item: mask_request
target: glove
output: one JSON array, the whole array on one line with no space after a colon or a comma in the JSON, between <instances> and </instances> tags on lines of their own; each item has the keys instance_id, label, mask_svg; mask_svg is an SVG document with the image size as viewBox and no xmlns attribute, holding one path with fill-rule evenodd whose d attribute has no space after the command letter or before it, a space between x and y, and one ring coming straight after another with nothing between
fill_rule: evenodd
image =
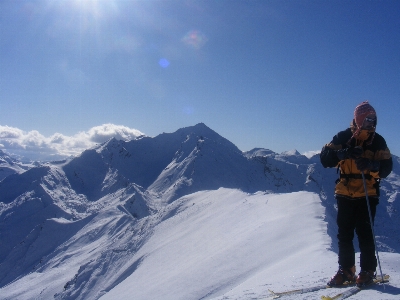
<instances>
[{"instance_id":1,"label":"glove","mask_svg":"<svg viewBox=\"0 0 400 300\"><path fill-rule=\"evenodd\" d=\"M369 170L374 171L378 171L380 166L380 161L370 160L367 158L360 158L356 160L356 165L358 169L358 170L362 171Z\"/></svg>"},{"instance_id":2,"label":"glove","mask_svg":"<svg viewBox=\"0 0 400 300\"><path fill-rule=\"evenodd\" d=\"M363 149L360 147L356 147L352 148L346 148L338 150L337 151L337 156L340 160L349 159L356 159L360 158L363 153Z\"/></svg>"}]
</instances>

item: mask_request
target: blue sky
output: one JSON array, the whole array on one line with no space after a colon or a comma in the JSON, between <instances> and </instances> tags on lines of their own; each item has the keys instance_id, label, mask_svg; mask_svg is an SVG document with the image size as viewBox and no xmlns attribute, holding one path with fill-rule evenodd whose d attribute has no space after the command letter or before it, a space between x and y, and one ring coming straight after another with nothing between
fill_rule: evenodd
<instances>
[{"instance_id":1,"label":"blue sky","mask_svg":"<svg viewBox=\"0 0 400 300\"><path fill-rule=\"evenodd\" d=\"M400 155L399 129L400 91L400 1L290 1L184 0L180 1L90 0L45 0L29 1L1 0L0 8L0 124L25 133L36 132L36 136L49 137L57 133L67 138L104 124L114 124L137 130L151 137L202 122L231 141L244 151L257 147L267 148L277 152L296 149L300 152L319 150L340 130L346 129L352 119L355 106L368 99L378 113L378 132L384 136L392 153Z\"/></svg>"}]
</instances>

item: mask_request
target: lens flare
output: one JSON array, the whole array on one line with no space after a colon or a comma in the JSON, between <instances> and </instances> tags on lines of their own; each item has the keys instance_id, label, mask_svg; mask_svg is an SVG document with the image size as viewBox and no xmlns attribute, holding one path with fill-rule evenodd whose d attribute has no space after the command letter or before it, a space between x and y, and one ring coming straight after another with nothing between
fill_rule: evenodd
<instances>
[{"instance_id":1,"label":"lens flare","mask_svg":"<svg viewBox=\"0 0 400 300\"><path fill-rule=\"evenodd\" d=\"M208 39L203 33L198 30L190 30L182 39L182 41L188 46L194 49L199 49L205 45L207 43Z\"/></svg>"},{"instance_id":2,"label":"lens flare","mask_svg":"<svg viewBox=\"0 0 400 300\"><path fill-rule=\"evenodd\" d=\"M165 58L161 58L159 61L159 65L163 68L167 68L170 64L170 62L166 59Z\"/></svg>"}]
</instances>

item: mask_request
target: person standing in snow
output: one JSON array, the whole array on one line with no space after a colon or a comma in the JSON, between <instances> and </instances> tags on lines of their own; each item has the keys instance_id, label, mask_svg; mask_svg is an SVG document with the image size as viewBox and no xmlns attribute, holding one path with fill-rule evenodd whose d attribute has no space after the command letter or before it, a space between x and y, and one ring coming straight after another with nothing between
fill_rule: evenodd
<instances>
[{"instance_id":1,"label":"person standing in snow","mask_svg":"<svg viewBox=\"0 0 400 300\"><path fill-rule=\"evenodd\" d=\"M325 168L336 167L340 169L340 178L336 181L335 196L337 203L338 246L339 248L338 259L339 269L327 284L330 286L342 285L345 281L355 283L359 286L369 285L375 276L377 264L373 234L370 221L362 173L363 172L366 183L369 202L373 222L375 217L376 207L379 202L379 180L388 176L392 170L392 158L384 138L375 131L377 123L377 116L375 110L366 100L355 108L353 120L350 127L334 136L331 142L323 147L320 156L320 161ZM353 244L354 230L357 234L360 251L360 273L356 277L355 252Z\"/></svg>"}]
</instances>

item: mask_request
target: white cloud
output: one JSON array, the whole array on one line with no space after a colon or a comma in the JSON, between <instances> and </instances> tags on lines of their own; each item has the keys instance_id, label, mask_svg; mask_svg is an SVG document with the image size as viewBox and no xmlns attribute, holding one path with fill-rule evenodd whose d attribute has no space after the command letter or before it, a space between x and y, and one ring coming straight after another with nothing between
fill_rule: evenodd
<instances>
[{"instance_id":1,"label":"white cloud","mask_svg":"<svg viewBox=\"0 0 400 300\"><path fill-rule=\"evenodd\" d=\"M7 126L1 126L0 124L0 139L7 138L16 138L20 137L23 133L23 131L17 128L15 128Z\"/></svg>"},{"instance_id":2,"label":"white cloud","mask_svg":"<svg viewBox=\"0 0 400 300\"><path fill-rule=\"evenodd\" d=\"M99 143L103 142L113 137L119 140L131 140L139 136L144 135L140 131L123 126L120 126L112 124L102 124L104 125L94 127L89 130L88 133L90 140L94 142Z\"/></svg>"},{"instance_id":3,"label":"white cloud","mask_svg":"<svg viewBox=\"0 0 400 300\"><path fill-rule=\"evenodd\" d=\"M46 137L35 130L27 132L14 127L4 126L0 126L0 146L4 151L34 160L52 160L64 158L70 156L78 155L85 150L95 145L106 141L113 137L119 140L129 141L144 134L138 130L134 129L125 126L112 124L105 124L91 128L88 131L80 132L72 136L67 136L60 133L56 133L49 137Z\"/></svg>"}]
</instances>

